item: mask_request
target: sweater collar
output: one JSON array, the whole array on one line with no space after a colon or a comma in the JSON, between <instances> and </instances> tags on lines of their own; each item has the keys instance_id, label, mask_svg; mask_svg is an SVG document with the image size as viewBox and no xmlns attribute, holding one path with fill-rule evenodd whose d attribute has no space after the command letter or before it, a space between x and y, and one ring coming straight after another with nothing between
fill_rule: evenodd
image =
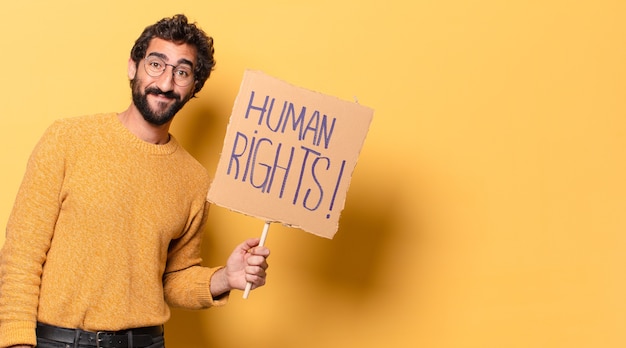
<instances>
[{"instance_id":1,"label":"sweater collar","mask_svg":"<svg viewBox=\"0 0 626 348\"><path fill-rule=\"evenodd\" d=\"M153 155L169 155L176 151L180 145L176 139L172 134L169 134L170 138L168 142L165 144L158 145L147 142L139 138L127 129L118 119L116 113L111 113L107 119L111 122L114 129L123 139L125 143L127 143L141 151Z\"/></svg>"}]
</instances>

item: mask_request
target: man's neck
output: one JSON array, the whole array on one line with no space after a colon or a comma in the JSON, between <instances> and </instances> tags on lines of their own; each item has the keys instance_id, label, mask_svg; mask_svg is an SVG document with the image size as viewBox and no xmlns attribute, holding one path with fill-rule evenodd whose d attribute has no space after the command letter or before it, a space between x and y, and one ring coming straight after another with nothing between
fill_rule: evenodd
<instances>
[{"instance_id":1,"label":"man's neck","mask_svg":"<svg viewBox=\"0 0 626 348\"><path fill-rule=\"evenodd\" d=\"M170 141L169 129L171 122L158 126L151 124L144 120L144 119L138 110L131 104L129 108L117 115L120 121L129 131L142 140L157 145L165 144Z\"/></svg>"}]
</instances>

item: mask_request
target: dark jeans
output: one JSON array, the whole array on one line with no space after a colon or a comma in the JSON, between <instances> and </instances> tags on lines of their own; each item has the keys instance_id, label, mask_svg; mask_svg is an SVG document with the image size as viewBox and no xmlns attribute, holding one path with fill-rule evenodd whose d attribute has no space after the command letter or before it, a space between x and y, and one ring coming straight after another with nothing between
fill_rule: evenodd
<instances>
[{"instance_id":1,"label":"dark jeans","mask_svg":"<svg viewBox=\"0 0 626 348\"><path fill-rule=\"evenodd\" d=\"M37 344L36 348L93 348L96 346L82 345L78 345L68 344L60 342L50 340L43 338L37 338ZM153 340L153 344L144 348L165 348L164 341L163 337L154 337Z\"/></svg>"}]
</instances>

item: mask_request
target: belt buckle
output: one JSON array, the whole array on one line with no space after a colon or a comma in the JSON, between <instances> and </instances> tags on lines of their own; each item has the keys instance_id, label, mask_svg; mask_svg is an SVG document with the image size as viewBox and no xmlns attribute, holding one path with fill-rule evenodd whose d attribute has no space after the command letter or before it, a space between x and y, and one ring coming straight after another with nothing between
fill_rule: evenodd
<instances>
[{"instance_id":1,"label":"belt buckle","mask_svg":"<svg viewBox=\"0 0 626 348\"><path fill-rule=\"evenodd\" d=\"M95 337L96 348L101 348L103 347L99 344L104 340L101 338L100 339L100 335L104 335L109 334L108 332L104 331L97 331Z\"/></svg>"}]
</instances>

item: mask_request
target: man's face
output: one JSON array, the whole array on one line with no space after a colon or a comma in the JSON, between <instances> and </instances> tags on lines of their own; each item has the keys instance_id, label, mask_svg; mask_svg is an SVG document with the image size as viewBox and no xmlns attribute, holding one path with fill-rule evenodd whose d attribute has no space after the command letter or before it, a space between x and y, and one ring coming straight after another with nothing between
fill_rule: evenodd
<instances>
[{"instance_id":1,"label":"man's face","mask_svg":"<svg viewBox=\"0 0 626 348\"><path fill-rule=\"evenodd\" d=\"M166 64L164 72L160 76L152 77L146 71L144 58L137 64L131 60L129 64L129 76L131 80L132 98L134 104L148 123L159 126L170 122L177 113L191 97L195 85L195 81L181 88L174 80L173 71L176 67L190 68L192 72L196 62L196 48L186 44L179 45L159 38L154 38L150 43L146 52L146 57L158 57Z\"/></svg>"}]
</instances>

